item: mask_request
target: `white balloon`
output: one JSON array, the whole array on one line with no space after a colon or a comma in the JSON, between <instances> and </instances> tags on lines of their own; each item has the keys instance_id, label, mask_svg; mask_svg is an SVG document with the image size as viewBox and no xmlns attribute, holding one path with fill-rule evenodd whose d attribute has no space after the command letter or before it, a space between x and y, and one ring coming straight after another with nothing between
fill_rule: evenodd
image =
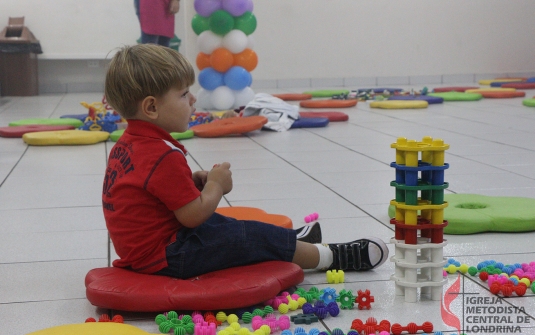
<instances>
[{"instance_id":1,"label":"white balloon","mask_svg":"<svg viewBox=\"0 0 535 335\"><path fill-rule=\"evenodd\" d=\"M240 53L247 47L249 40L247 36L242 30L234 29L225 35L222 42L223 46L231 52L235 54Z\"/></svg>"},{"instance_id":2,"label":"white balloon","mask_svg":"<svg viewBox=\"0 0 535 335\"><path fill-rule=\"evenodd\" d=\"M210 30L206 30L199 35L197 41L197 45L200 51L204 53L209 55L210 54L216 49L222 46L223 40L223 38L215 34L211 31Z\"/></svg>"},{"instance_id":3,"label":"white balloon","mask_svg":"<svg viewBox=\"0 0 535 335\"><path fill-rule=\"evenodd\" d=\"M254 36L253 38L252 34L247 36L248 40L247 47L245 48L254 49L255 41Z\"/></svg>"},{"instance_id":4,"label":"white balloon","mask_svg":"<svg viewBox=\"0 0 535 335\"><path fill-rule=\"evenodd\" d=\"M233 92L229 87L225 86L220 86L211 92L210 100L216 110L226 110L231 109L235 102L235 98Z\"/></svg>"},{"instance_id":5,"label":"white balloon","mask_svg":"<svg viewBox=\"0 0 535 335\"><path fill-rule=\"evenodd\" d=\"M213 91L210 91L203 88L200 88L197 94L196 98L197 100L195 104L196 109L201 110L209 110L214 109L214 107L212 103L210 98Z\"/></svg>"},{"instance_id":6,"label":"white balloon","mask_svg":"<svg viewBox=\"0 0 535 335\"><path fill-rule=\"evenodd\" d=\"M251 101L254 99L255 93L250 87L247 87L239 91L234 90L233 92L235 96L235 101L233 107L235 109L246 105Z\"/></svg>"}]
</instances>

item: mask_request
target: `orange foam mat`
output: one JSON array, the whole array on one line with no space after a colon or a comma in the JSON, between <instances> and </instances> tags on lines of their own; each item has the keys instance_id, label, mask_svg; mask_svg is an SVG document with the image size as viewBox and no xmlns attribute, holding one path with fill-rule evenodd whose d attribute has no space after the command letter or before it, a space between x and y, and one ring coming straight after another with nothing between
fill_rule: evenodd
<instances>
[{"instance_id":1,"label":"orange foam mat","mask_svg":"<svg viewBox=\"0 0 535 335\"><path fill-rule=\"evenodd\" d=\"M260 129L269 121L265 116L250 116L248 117L235 117L218 120L205 124L197 125L190 128L196 136L210 138L241 134Z\"/></svg>"},{"instance_id":2,"label":"orange foam mat","mask_svg":"<svg viewBox=\"0 0 535 335\"><path fill-rule=\"evenodd\" d=\"M268 223L285 228L292 229L293 225L292 220L288 217L283 215L277 214L271 214L264 211L258 208L250 207L245 207L236 206L232 207L220 207L216 209L216 212L222 215L234 218L240 220L252 220L264 222Z\"/></svg>"},{"instance_id":3,"label":"orange foam mat","mask_svg":"<svg viewBox=\"0 0 535 335\"><path fill-rule=\"evenodd\" d=\"M308 100L312 99L312 94L298 93L282 93L280 94L273 94L273 96L285 101L297 101Z\"/></svg>"}]
</instances>

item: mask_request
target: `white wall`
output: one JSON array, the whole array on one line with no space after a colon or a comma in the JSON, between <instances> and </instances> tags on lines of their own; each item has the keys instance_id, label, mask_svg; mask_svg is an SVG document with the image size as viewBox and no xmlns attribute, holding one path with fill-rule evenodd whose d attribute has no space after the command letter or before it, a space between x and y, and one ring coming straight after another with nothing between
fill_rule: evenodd
<instances>
[{"instance_id":1,"label":"white wall","mask_svg":"<svg viewBox=\"0 0 535 335\"><path fill-rule=\"evenodd\" d=\"M259 25L256 35L259 66L255 76L263 78L298 78L306 74L310 77L391 76L533 71L535 67L535 19L535 1L531 0L394 0L259 0L254 3Z\"/></svg>"},{"instance_id":2,"label":"white wall","mask_svg":"<svg viewBox=\"0 0 535 335\"><path fill-rule=\"evenodd\" d=\"M254 48L259 57L259 64L253 73L254 80L264 80L310 78L333 78L436 75L535 72L535 19L535 1L531 0L394 0L254 0L258 26L254 36L256 43ZM45 53L39 57L47 60L62 59L102 59L117 46L134 43L139 36L139 27L133 6L133 0L96 0L84 1L62 0L0 0L0 28L7 24L8 16L25 16L27 25L40 40ZM195 14L192 0L182 0L182 8L177 17L176 32L183 42L181 50L193 63L197 54L196 37L190 26L191 17Z\"/></svg>"}]
</instances>

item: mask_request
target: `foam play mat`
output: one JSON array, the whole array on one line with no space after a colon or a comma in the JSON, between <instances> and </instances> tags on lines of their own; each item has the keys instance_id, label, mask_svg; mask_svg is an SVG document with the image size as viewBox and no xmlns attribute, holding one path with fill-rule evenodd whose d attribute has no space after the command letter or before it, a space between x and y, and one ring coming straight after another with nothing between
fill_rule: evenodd
<instances>
[{"instance_id":1,"label":"foam play mat","mask_svg":"<svg viewBox=\"0 0 535 335\"><path fill-rule=\"evenodd\" d=\"M502 84L501 87L504 88L526 89L535 89L535 82L520 82L516 83L510 83Z\"/></svg>"},{"instance_id":2,"label":"foam play mat","mask_svg":"<svg viewBox=\"0 0 535 335\"><path fill-rule=\"evenodd\" d=\"M405 101L401 100L397 101L393 100L388 100L384 101L374 101L370 102L370 108L389 109L422 109L428 107L428 102L421 100Z\"/></svg>"},{"instance_id":3,"label":"foam play mat","mask_svg":"<svg viewBox=\"0 0 535 335\"><path fill-rule=\"evenodd\" d=\"M187 139L194 137L194 132L189 129L185 132L181 133L173 132L169 134L176 140L180 140ZM126 129L118 129L120 130L113 131L110 135L110 140L114 142L118 142L117 141L123 134L125 130Z\"/></svg>"},{"instance_id":4,"label":"foam play mat","mask_svg":"<svg viewBox=\"0 0 535 335\"><path fill-rule=\"evenodd\" d=\"M317 117L315 118L301 118L297 120L294 121L291 126L291 129L300 128L313 128L324 127L328 125L330 119L321 117Z\"/></svg>"},{"instance_id":5,"label":"foam play mat","mask_svg":"<svg viewBox=\"0 0 535 335\"><path fill-rule=\"evenodd\" d=\"M364 88L362 89L358 89L358 92L371 92L379 94L386 92L392 93L393 92L399 92L403 90L400 88Z\"/></svg>"},{"instance_id":6,"label":"foam play mat","mask_svg":"<svg viewBox=\"0 0 535 335\"><path fill-rule=\"evenodd\" d=\"M100 335L158 335L153 333L149 333L141 329L134 326L122 323L108 322L87 322L89 323L72 324L57 326L26 334L29 335Z\"/></svg>"},{"instance_id":7,"label":"foam play mat","mask_svg":"<svg viewBox=\"0 0 535 335\"><path fill-rule=\"evenodd\" d=\"M27 133L22 136L24 142L30 145L41 146L64 145L87 145L107 141L110 135L108 132L100 131L67 130L62 130L58 131L51 131Z\"/></svg>"},{"instance_id":8,"label":"foam play mat","mask_svg":"<svg viewBox=\"0 0 535 335\"><path fill-rule=\"evenodd\" d=\"M37 125L68 125L73 126L76 128L80 127L84 124L81 120L72 118L31 118L29 119L24 119L16 121L10 122L9 125L10 126Z\"/></svg>"},{"instance_id":9,"label":"foam play mat","mask_svg":"<svg viewBox=\"0 0 535 335\"><path fill-rule=\"evenodd\" d=\"M266 117L257 115L258 116L239 117L235 117L218 120L209 123L197 125L189 128L194 132L195 136L208 138L242 134L256 130L261 129L263 125L269 121Z\"/></svg>"},{"instance_id":10,"label":"foam play mat","mask_svg":"<svg viewBox=\"0 0 535 335\"><path fill-rule=\"evenodd\" d=\"M232 207L217 207L216 212L222 215L234 218L240 220L252 220L259 221L290 229L292 229L293 225L292 220L288 217L284 215L276 214L272 214L268 213L261 209L253 207L234 206Z\"/></svg>"},{"instance_id":11,"label":"foam play mat","mask_svg":"<svg viewBox=\"0 0 535 335\"><path fill-rule=\"evenodd\" d=\"M509 197L498 197L473 194L444 194L444 200L449 204L444 210L444 219L448 221L448 225L444 229L444 233L449 234L471 234L485 232L526 232L535 230L535 198ZM395 217L395 207L389 206L389 217Z\"/></svg>"},{"instance_id":12,"label":"foam play mat","mask_svg":"<svg viewBox=\"0 0 535 335\"><path fill-rule=\"evenodd\" d=\"M508 98L525 97L525 92L521 91L481 91L480 94L485 98L493 98L497 99L504 98Z\"/></svg>"},{"instance_id":13,"label":"foam play mat","mask_svg":"<svg viewBox=\"0 0 535 335\"><path fill-rule=\"evenodd\" d=\"M523 105L529 107L535 107L535 98L531 98L533 99L524 99L522 102Z\"/></svg>"},{"instance_id":14,"label":"foam play mat","mask_svg":"<svg viewBox=\"0 0 535 335\"><path fill-rule=\"evenodd\" d=\"M418 100L427 101L429 105L430 104L438 104L443 103L444 99L440 97L436 97L427 95L396 95L388 97L390 98L387 99L391 101L397 100L410 101Z\"/></svg>"},{"instance_id":15,"label":"foam play mat","mask_svg":"<svg viewBox=\"0 0 535 335\"><path fill-rule=\"evenodd\" d=\"M300 101L300 106L306 108L344 108L353 107L357 105L357 100L355 99L344 100L330 99L324 100L310 100Z\"/></svg>"},{"instance_id":16,"label":"foam play mat","mask_svg":"<svg viewBox=\"0 0 535 335\"><path fill-rule=\"evenodd\" d=\"M516 91L516 89L512 88L493 87L489 87L489 88L470 89L465 91L465 93L474 93L493 92L499 92L512 91Z\"/></svg>"},{"instance_id":17,"label":"foam play mat","mask_svg":"<svg viewBox=\"0 0 535 335\"><path fill-rule=\"evenodd\" d=\"M300 111L299 114L301 118L318 118L316 117L326 118L331 122L335 122L346 121L350 118L349 117L346 113L335 111L320 111L316 112L310 111Z\"/></svg>"},{"instance_id":18,"label":"foam play mat","mask_svg":"<svg viewBox=\"0 0 535 335\"><path fill-rule=\"evenodd\" d=\"M437 97L441 97L446 101L477 101L482 99L483 98L481 94L477 93L454 92L453 92L442 92L438 93L429 93L428 95Z\"/></svg>"},{"instance_id":19,"label":"foam play mat","mask_svg":"<svg viewBox=\"0 0 535 335\"><path fill-rule=\"evenodd\" d=\"M76 127L67 125L63 126L39 125L29 125L25 126L3 127L0 127L0 136L3 137L21 138L24 134L32 132L57 131L55 130L72 130Z\"/></svg>"},{"instance_id":20,"label":"foam play mat","mask_svg":"<svg viewBox=\"0 0 535 335\"><path fill-rule=\"evenodd\" d=\"M303 94L307 94L313 96L311 97L320 98L324 98L329 97L329 98L335 95L340 95L344 94L345 95L349 93L349 90L341 89L337 89L339 90L316 90L303 92Z\"/></svg>"},{"instance_id":21,"label":"foam play mat","mask_svg":"<svg viewBox=\"0 0 535 335\"><path fill-rule=\"evenodd\" d=\"M435 88L434 87L433 92L437 93L450 92L465 92L466 90L473 89L477 89L480 87L468 86L455 86L453 87L443 87Z\"/></svg>"},{"instance_id":22,"label":"foam play mat","mask_svg":"<svg viewBox=\"0 0 535 335\"><path fill-rule=\"evenodd\" d=\"M496 82L521 82L525 80L527 78L495 78L497 79L480 80L478 83L481 85L491 85L491 83Z\"/></svg>"},{"instance_id":23,"label":"foam play mat","mask_svg":"<svg viewBox=\"0 0 535 335\"><path fill-rule=\"evenodd\" d=\"M313 98L312 94L298 93L283 93L279 94L273 94L273 96L278 98L284 101L295 101L308 100Z\"/></svg>"},{"instance_id":24,"label":"foam play mat","mask_svg":"<svg viewBox=\"0 0 535 335\"><path fill-rule=\"evenodd\" d=\"M86 297L94 306L123 311L150 312L160 312L174 310L220 310L246 307L258 304L274 297L282 291L301 283L304 278L303 270L294 263L278 261L271 261L216 271L198 276L193 280L185 280L163 276L136 273L125 269L109 267L90 270L85 277Z\"/></svg>"}]
</instances>

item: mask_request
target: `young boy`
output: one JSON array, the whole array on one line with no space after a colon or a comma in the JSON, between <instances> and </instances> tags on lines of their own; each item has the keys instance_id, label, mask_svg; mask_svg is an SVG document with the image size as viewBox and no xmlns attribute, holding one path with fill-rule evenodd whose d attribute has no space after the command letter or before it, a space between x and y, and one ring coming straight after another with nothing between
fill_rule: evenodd
<instances>
[{"instance_id":1,"label":"young boy","mask_svg":"<svg viewBox=\"0 0 535 335\"><path fill-rule=\"evenodd\" d=\"M341 244L324 245L305 236L302 241L297 239L297 231L255 221L241 221L219 215L215 211L222 197L233 189L229 162L218 163L209 171L191 172L186 160L187 150L169 135L170 132L186 132L196 99L189 90L195 79L193 68L182 55L169 48L148 44L121 48L112 60L106 76L105 95L109 104L129 122L124 134L111 150L103 186L103 211L109 232L119 259L113 262L114 266L126 268L139 272L187 278L221 269L271 260L294 262L305 269L319 269L368 270L379 266L387 259L388 250L384 242L376 238L369 238ZM318 244L306 243L307 239Z\"/></svg>"}]
</instances>

